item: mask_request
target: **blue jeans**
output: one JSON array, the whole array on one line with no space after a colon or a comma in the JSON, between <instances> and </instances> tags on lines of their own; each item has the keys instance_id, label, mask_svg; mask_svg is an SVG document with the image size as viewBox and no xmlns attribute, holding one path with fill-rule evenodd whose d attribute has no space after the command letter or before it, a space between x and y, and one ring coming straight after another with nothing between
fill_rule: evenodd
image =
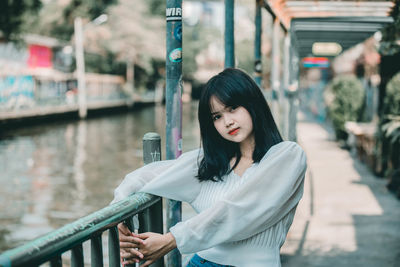
<instances>
[{"instance_id":1,"label":"blue jeans","mask_svg":"<svg viewBox=\"0 0 400 267\"><path fill-rule=\"evenodd\" d=\"M232 267L234 266L218 264L204 259L196 254L189 260L188 265L185 267Z\"/></svg>"}]
</instances>

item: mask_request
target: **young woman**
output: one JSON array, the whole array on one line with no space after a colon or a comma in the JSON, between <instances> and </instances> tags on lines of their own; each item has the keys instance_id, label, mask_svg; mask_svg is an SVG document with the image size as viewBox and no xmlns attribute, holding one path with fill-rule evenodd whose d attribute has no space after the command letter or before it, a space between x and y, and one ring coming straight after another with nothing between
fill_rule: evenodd
<instances>
[{"instance_id":1,"label":"young woman","mask_svg":"<svg viewBox=\"0 0 400 267\"><path fill-rule=\"evenodd\" d=\"M297 205L303 194L303 183L306 167L306 158L304 152L296 143L282 140L262 92L251 78L240 69L226 69L209 80L200 99L198 114L201 134L202 148L182 154L178 159L151 163L127 175L115 192L114 203L135 192L145 192L189 203L198 214L187 221L181 222L170 228L168 233L163 235L154 233L133 234L123 224L119 224L121 255L124 264L146 260L142 266L147 266L176 247L183 254L196 253L187 266L206 266L271 267L280 266L280 250L293 219Z\"/></svg>"}]
</instances>

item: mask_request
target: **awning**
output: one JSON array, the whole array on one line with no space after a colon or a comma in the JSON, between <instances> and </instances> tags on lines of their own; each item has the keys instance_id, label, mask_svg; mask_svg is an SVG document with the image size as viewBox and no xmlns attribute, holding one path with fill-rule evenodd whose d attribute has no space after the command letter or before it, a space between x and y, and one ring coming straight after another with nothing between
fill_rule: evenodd
<instances>
[{"instance_id":1,"label":"awning","mask_svg":"<svg viewBox=\"0 0 400 267\"><path fill-rule=\"evenodd\" d=\"M365 40L381 29L387 24L392 22L392 18L388 15L395 3L389 1L322 1L318 0L314 1L304 1L268 0L267 2L273 11L285 27L290 30L293 42L299 53L299 57L313 56L312 48L314 43L336 43L340 45L343 51Z\"/></svg>"}]
</instances>

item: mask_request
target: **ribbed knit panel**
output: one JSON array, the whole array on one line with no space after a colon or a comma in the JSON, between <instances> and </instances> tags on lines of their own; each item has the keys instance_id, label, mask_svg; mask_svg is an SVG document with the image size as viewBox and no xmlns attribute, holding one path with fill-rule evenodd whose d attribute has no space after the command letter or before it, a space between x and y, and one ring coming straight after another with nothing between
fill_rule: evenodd
<instances>
[{"instance_id":1,"label":"ribbed knit panel","mask_svg":"<svg viewBox=\"0 0 400 267\"><path fill-rule=\"evenodd\" d=\"M252 172L255 169L253 164L253 166L247 169L245 173L241 177L233 172L226 176L222 182L215 182L209 181L201 183L201 190L198 196L191 204L194 209L198 212L200 212L208 208L214 206L212 205L236 188L240 186L243 182ZM280 221L277 224L262 232L258 233L247 239L239 241L231 242L231 244L235 244L247 246L278 248L282 246L285 240L289 228L293 220L295 209L289 213Z\"/></svg>"}]
</instances>

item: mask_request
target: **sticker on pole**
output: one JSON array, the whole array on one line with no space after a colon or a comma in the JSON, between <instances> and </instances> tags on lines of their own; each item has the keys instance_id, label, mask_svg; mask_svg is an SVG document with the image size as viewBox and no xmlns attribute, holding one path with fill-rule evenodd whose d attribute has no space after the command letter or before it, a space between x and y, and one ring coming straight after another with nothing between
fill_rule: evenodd
<instances>
[{"instance_id":1,"label":"sticker on pole","mask_svg":"<svg viewBox=\"0 0 400 267\"><path fill-rule=\"evenodd\" d=\"M167 8L166 11L166 20L169 21L181 21L182 19L182 8L176 7L174 8Z\"/></svg>"},{"instance_id":2,"label":"sticker on pole","mask_svg":"<svg viewBox=\"0 0 400 267\"><path fill-rule=\"evenodd\" d=\"M257 73L261 73L262 71L262 64L261 60L256 60L255 62L254 71Z\"/></svg>"},{"instance_id":3,"label":"sticker on pole","mask_svg":"<svg viewBox=\"0 0 400 267\"><path fill-rule=\"evenodd\" d=\"M182 48L177 48L173 50L169 53L169 60L172 62L181 62L182 60Z\"/></svg>"},{"instance_id":4,"label":"sticker on pole","mask_svg":"<svg viewBox=\"0 0 400 267\"><path fill-rule=\"evenodd\" d=\"M174 35L175 39L179 41L180 43L182 40L182 24L180 23L175 27L174 31Z\"/></svg>"}]
</instances>

